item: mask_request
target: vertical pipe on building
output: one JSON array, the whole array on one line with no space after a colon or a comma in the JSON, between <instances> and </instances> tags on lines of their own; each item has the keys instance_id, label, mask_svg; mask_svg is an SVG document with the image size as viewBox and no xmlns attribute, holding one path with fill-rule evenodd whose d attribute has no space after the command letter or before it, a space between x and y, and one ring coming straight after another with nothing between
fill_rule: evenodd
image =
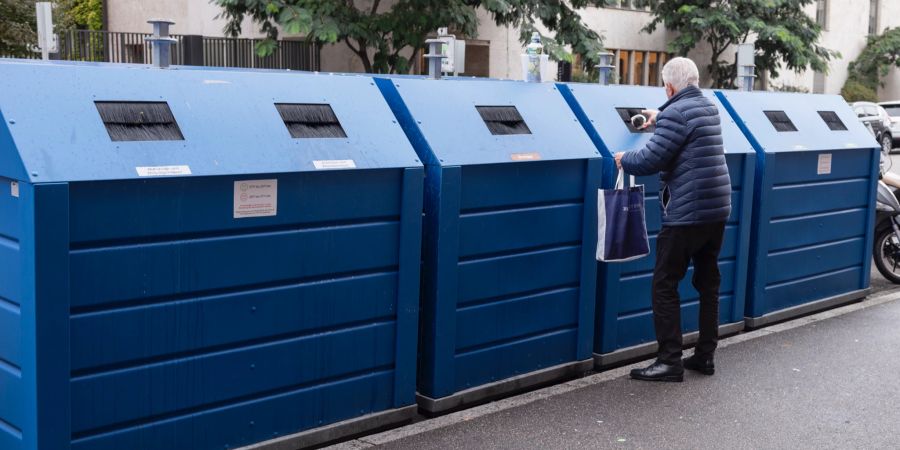
<instances>
[{"instance_id":1,"label":"vertical pipe on building","mask_svg":"<svg viewBox=\"0 0 900 450\"><path fill-rule=\"evenodd\" d=\"M660 52L657 58L657 86L662 87L664 86L664 83L662 75L663 73L663 68L665 64L668 60L668 55L664 52Z\"/></svg>"},{"instance_id":2,"label":"vertical pipe on building","mask_svg":"<svg viewBox=\"0 0 900 450\"><path fill-rule=\"evenodd\" d=\"M752 91L753 89L756 76L755 73L755 45L752 43L745 43L738 46L737 56L738 88L743 91Z\"/></svg>"},{"instance_id":3,"label":"vertical pipe on building","mask_svg":"<svg viewBox=\"0 0 900 450\"><path fill-rule=\"evenodd\" d=\"M635 85L635 68L636 56L635 58L636 51L628 51L628 77L627 84L631 85Z\"/></svg>"},{"instance_id":4,"label":"vertical pipe on building","mask_svg":"<svg viewBox=\"0 0 900 450\"><path fill-rule=\"evenodd\" d=\"M153 66L159 68L168 68L171 63L171 54L170 45L177 43L177 39L169 37L169 27L176 22L166 19L152 19L147 22L153 25L153 35L146 40L151 43L152 47L151 57Z\"/></svg>"}]
</instances>

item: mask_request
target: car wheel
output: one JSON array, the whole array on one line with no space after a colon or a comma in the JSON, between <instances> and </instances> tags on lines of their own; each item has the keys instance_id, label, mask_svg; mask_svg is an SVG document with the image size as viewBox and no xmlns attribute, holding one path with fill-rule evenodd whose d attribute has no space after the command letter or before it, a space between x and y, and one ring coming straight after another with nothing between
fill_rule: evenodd
<instances>
[{"instance_id":1,"label":"car wheel","mask_svg":"<svg viewBox=\"0 0 900 450\"><path fill-rule=\"evenodd\" d=\"M881 143L882 147L884 153L889 154L892 152L893 146L893 139L890 135L884 134L881 139Z\"/></svg>"}]
</instances>

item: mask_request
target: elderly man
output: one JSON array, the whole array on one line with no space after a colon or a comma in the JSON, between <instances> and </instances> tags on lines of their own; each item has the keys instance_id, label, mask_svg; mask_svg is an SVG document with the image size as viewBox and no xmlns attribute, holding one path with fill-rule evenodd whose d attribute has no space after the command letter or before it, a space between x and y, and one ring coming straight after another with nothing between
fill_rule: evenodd
<instances>
[{"instance_id":1,"label":"elderly man","mask_svg":"<svg viewBox=\"0 0 900 450\"><path fill-rule=\"evenodd\" d=\"M698 69L692 60L675 57L664 66L662 74L668 100L658 111L643 111L649 118L646 126L656 123L655 133L642 150L615 154L617 166L628 174L641 176L659 173L662 229L657 237L652 299L653 315L658 347L657 361L645 368L633 370L630 377L640 380L682 382L685 368L709 375L714 373L713 357L718 338L718 311L720 280L718 257L722 244L726 221L731 213L731 183L725 160L719 113L715 105L698 88ZM692 260L694 265L693 284L699 294L699 339L693 355L682 362L682 338L678 287Z\"/></svg>"}]
</instances>

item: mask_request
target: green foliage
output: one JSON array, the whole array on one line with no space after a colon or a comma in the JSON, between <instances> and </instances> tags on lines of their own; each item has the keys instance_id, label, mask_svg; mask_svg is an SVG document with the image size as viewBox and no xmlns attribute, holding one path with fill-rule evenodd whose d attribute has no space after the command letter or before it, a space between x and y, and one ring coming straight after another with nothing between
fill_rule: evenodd
<instances>
[{"instance_id":1,"label":"green foliage","mask_svg":"<svg viewBox=\"0 0 900 450\"><path fill-rule=\"evenodd\" d=\"M31 0L0 0L0 56L26 57L35 55L31 48L37 44L35 9L35 2ZM59 0L53 5L55 30L76 29L83 29L100 30L102 26L102 0Z\"/></svg>"},{"instance_id":2,"label":"green foliage","mask_svg":"<svg viewBox=\"0 0 900 450\"><path fill-rule=\"evenodd\" d=\"M94 30L101 30L103 26L103 0L57 0L54 5L55 17L56 26L58 30L81 29Z\"/></svg>"},{"instance_id":3,"label":"green foliage","mask_svg":"<svg viewBox=\"0 0 900 450\"><path fill-rule=\"evenodd\" d=\"M21 0L0 0L0 56L24 57L31 54L30 45L37 43L36 30L35 7L33 1Z\"/></svg>"},{"instance_id":4,"label":"green foliage","mask_svg":"<svg viewBox=\"0 0 900 450\"><path fill-rule=\"evenodd\" d=\"M868 37L867 45L858 57L848 65L848 83L853 82L869 88L872 92L876 92L882 78L887 76L891 67L900 67L900 27L885 30L881 35Z\"/></svg>"},{"instance_id":5,"label":"green foliage","mask_svg":"<svg viewBox=\"0 0 900 450\"><path fill-rule=\"evenodd\" d=\"M597 83L599 80L599 72L595 69L593 70L585 70L580 72L576 72L572 74L571 81L578 83Z\"/></svg>"},{"instance_id":6,"label":"green foliage","mask_svg":"<svg viewBox=\"0 0 900 450\"><path fill-rule=\"evenodd\" d=\"M782 68L798 71L810 68L817 71L827 72L829 59L840 55L817 44L822 28L804 12L804 8L815 0L642 0L642 4L650 6L655 18L644 28L644 32L653 32L660 24L680 34L669 44L670 51L683 56L702 42L706 42L713 52L707 68L712 79L712 86L719 88L732 88L736 72L735 64L726 62L721 59L732 46L745 42L752 35L756 36L756 65L758 71L768 71L775 79Z\"/></svg>"},{"instance_id":7,"label":"green foliage","mask_svg":"<svg viewBox=\"0 0 900 450\"><path fill-rule=\"evenodd\" d=\"M853 79L848 79L841 90L841 96L848 102L864 101L875 102L877 101L877 94L875 89L865 84Z\"/></svg>"},{"instance_id":8,"label":"green foliage","mask_svg":"<svg viewBox=\"0 0 900 450\"><path fill-rule=\"evenodd\" d=\"M389 73L408 73L428 35L440 27L448 27L455 35L476 36L478 24L476 9L480 7L487 11L497 24L517 26L521 31L521 40L525 44L537 22L556 34L552 36L543 36L545 48L553 59L571 61L572 57L564 48L569 45L574 52L589 60L594 60L602 47L601 37L584 25L577 11L589 6L605 6L609 0L399 0L383 6L379 0L213 0L224 9L221 16L227 19L226 33L235 36L241 33L241 23L245 17L251 18L267 36L267 40L257 46L257 52L263 57L274 50L280 27L284 33L305 36L309 41L324 44L343 42L358 56L367 72Z\"/></svg>"}]
</instances>

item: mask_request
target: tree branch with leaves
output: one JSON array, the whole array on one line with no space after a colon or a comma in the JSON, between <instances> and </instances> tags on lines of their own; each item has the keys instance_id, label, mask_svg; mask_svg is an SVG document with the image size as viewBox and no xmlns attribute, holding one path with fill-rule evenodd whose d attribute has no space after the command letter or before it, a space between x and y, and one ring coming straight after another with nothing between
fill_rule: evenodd
<instances>
[{"instance_id":1,"label":"tree branch with leaves","mask_svg":"<svg viewBox=\"0 0 900 450\"><path fill-rule=\"evenodd\" d=\"M818 45L822 29L803 9L814 0L642 0L641 4L649 6L654 16L652 21L644 28L645 32L652 33L661 25L680 34L669 44L670 51L683 56L704 42L710 47L711 55L707 68L712 80L711 87L722 88L733 88L736 74L736 65L723 57L734 46L755 37L756 63L758 71L766 71L775 79L782 69L797 71L810 69L821 72L828 72L828 62L840 54Z\"/></svg>"},{"instance_id":2,"label":"tree branch with leaves","mask_svg":"<svg viewBox=\"0 0 900 450\"><path fill-rule=\"evenodd\" d=\"M262 57L274 51L280 34L304 36L309 42L320 44L344 43L359 59L366 72L391 73L409 73L427 37L441 27L447 27L455 33L470 37L477 37L478 21L476 10L482 7L497 24L519 27L523 45L539 23L552 32L554 36L543 36L546 49L554 59L572 60L567 48L589 61L595 61L602 48L601 37L583 23L577 11L589 7L604 7L610 0L401 0L390 2L377 0L215 0L223 9L221 16L227 19L226 33L232 36L240 35L243 20L249 17L267 37L256 48Z\"/></svg>"},{"instance_id":3,"label":"tree branch with leaves","mask_svg":"<svg viewBox=\"0 0 900 450\"><path fill-rule=\"evenodd\" d=\"M882 79L887 76L892 67L900 67L900 27L886 29L882 34L869 36L867 40L867 45L857 58L848 65L848 78L841 92L847 101L877 101L877 89L883 85Z\"/></svg>"}]
</instances>

